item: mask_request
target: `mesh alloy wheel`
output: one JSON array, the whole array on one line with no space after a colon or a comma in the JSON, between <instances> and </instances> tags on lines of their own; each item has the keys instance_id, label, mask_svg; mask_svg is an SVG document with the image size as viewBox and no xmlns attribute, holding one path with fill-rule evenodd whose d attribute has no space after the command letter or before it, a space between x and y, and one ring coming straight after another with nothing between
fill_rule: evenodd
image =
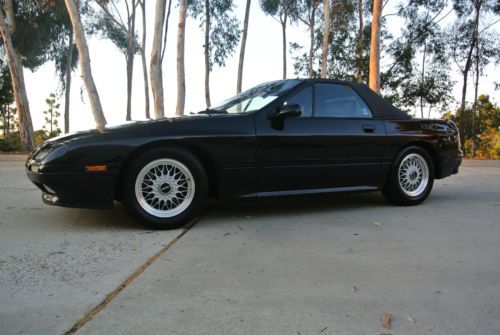
<instances>
[{"instance_id":1,"label":"mesh alloy wheel","mask_svg":"<svg viewBox=\"0 0 500 335\"><path fill-rule=\"evenodd\" d=\"M400 187L405 194L411 197L418 197L426 190L429 180L429 169L426 160L420 155L416 153L411 153L403 158L403 159L399 165L398 172L398 179Z\"/></svg>"},{"instance_id":2,"label":"mesh alloy wheel","mask_svg":"<svg viewBox=\"0 0 500 335\"><path fill-rule=\"evenodd\" d=\"M135 183L135 194L137 201L143 210L153 216L160 218L167 218L175 216L185 211L189 206L193 200L195 192L195 182L193 176L187 167L179 161L168 158L161 158L153 161L144 166L138 174Z\"/></svg>"}]
</instances>

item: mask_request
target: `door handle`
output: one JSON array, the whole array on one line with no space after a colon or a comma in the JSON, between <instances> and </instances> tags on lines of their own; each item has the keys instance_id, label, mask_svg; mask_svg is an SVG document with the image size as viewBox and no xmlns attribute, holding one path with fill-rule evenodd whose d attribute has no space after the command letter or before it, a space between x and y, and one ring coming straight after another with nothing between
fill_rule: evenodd
<instances>
[{"instance_id":1,"label":"door handle","mask_svg":"<svg viewBox=\"0 0 500 335\"><path fill-rule=\"evenodd\" d=\"M362 127L364 132L369 133L373 133L376 129L377 128L373 125L363 125Z\"/></svg>"}]
</instances>

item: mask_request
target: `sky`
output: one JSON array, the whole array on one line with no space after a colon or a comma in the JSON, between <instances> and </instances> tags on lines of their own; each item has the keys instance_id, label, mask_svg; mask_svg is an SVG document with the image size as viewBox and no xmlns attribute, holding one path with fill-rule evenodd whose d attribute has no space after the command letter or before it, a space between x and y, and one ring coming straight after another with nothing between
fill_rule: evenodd
<instances>
[{"instance_id":1,"label":"sky","mask_svg":"<svg viewBox=\"0 0 500 335\"><path fill-rule=\"evenodd\" d=\"M243 74L243 91L263 82L282 79L282 45L281 28L278 22L263 13L259 7L259 0L252 0ZM109 41L93 37L88 40L93 77L98 90L104 113L109 125L124 123L126 112L126 69L125 56ZM203 34L198 22L189 16L186 23L185 68L186 74L186 97L185 114L199 111L205 108L204 88L204 73ZM34 129L41 129L43 125L43 112L46 108L45 100L51 93L60 91L59 80L55 72L54 63L48 62L34 72L25 69L25 79ZM176 84L176 31L178 14L175 0L172 5L166 51L163 68L166 116L173 116L175 112L177 91ZM70 116L70 132L95 128L95 124L91 111L79 68L72 73ZM212 106L236 94L237 69L240 45L226 61L226 66L221 68L215 65L211 74L210 86ZM144 98L144 85L141 60L139 55L135 57L132 102L132 120L145 119ZM498 103L498 92L494 91L493 80L500 78L500 67L489 66L480 84L480 92L489 94ZM288 27L288 40L307 46L309 36L306 28L302 25ZM147 2L147 34L146 52L148 65L151 47L154 18L154 0ZM242 23L246 0L234 0L236 6L235 13ZM454 73L452 78L458 82L455 86L453 92L455 99L459 100L461 89L459 73ZM292 59L288 53L287 60L287 78L295 78ZM397 36L400 22L387 22ZM64 95L59 100L61 115L64 111ZM396 0L390 0L389 5L384 11L391 12L391 3L397 4ZM472 87L470 85L468 99L472 100ZM59 122L62 129L64 124L62 115ZM136 24L142 25L140 15ZM152 93L150 99L152 107Z\"/></svg>"}]
</instances>

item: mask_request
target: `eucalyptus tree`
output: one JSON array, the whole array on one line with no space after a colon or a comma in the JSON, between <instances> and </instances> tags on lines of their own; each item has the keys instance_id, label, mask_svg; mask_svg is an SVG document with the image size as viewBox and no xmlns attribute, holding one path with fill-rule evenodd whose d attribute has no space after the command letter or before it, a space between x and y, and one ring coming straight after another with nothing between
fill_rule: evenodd
<instances>
[{"instance_id":1,"label":"eucalyptus tree","mask_svg":"<svg viewBox=\"0 0 500 335\"><path fill-rule=\"evenodd\" d=\"M315 25L316 21L317 11L320 1L318 0L299 0L294 8L293 17L297 19L303 23L308 28L310 41L308 57L308 77L311 78L314 76L313 67L313 62L315 43Z\"/></svg>"},{"instance_id":2,"label":"eucalyptus tree","mask_svg":"<svg viewBox=\"0 0 500 335\"><path fill-rule=\"evenodd\" d=\"M179 15L177 29L177 57L176 61L177 65L177 96L176 115L180 116L184 114L185 100L185 33L185 29L187 14L188 0L179 0Z\"/></svg>"},{"instance_id":3,"label":"eucalyptus tree","mask_svg":"<svg viewBox=\"0 0 500 335\"><path fill-rule=\"evenodd\" d=\"M367 59L368 51L366 51L365 57L360 60L357 57L356 47L358 42L356 33L356 7L353 0L338 0L333 3L333 7L331 13L331 21L330 44L328 56L329 77L351 81L355 80L358 67L362 66L366 67L362 72L367 74ZM369 35L364 34L363 38L369 40Z\"/></svg>"},{"instance_id":4,"label":"eucalyptus tree","mask_svg":"<svg viewBox=\"0 0 500 335\"><path fill-rule=\"evenodd\" d=\"M65 4L71 21L79 56L82 78L86 87L87 92L92 112L96 123L96 127L101 130L105 128L106 122L99 96L92 74L90 62L89 52L84 31L79 12L74 0L65 0Z\"/></svg>"},{"instance_id":5,"label":"eucalyptus tree","mask_svg":"<svg viewBox=\"0 0 500 335\"><path fill-rule=\"evenodd\" d=\"M249 19L251 0L246 0L245 14L244 19L242 35L238 66L237 85L237 93L240 93L242 89L243 65L244 61L245 50L248 31Z\"/></svg>"},{"instance_id":6,"label":"eucalyptus tree","mask_svg":"<svg viewBox=\"0 0 500 335\"><path fill-rule=\"evenodd\" d=\"M20 1L5 0L1 2L1 31L3 43L3 50L9 69L17 107L19 116L21 141L24 151L33 148L33 130L24 80L24 67L34 70L48 61L54 60L56 64L56 69L59 74L63 70L58 66L60 58L65 56L66 42L70 25L67 14L64 9L64 1L47 1L43 2L26 0Z\"/></svg>"},{"instance_id":7,"label":"eucalyptus tree","mask_svg":"<svg viewBox=\"0 0 500 335\"><path fill-rule=\"evenodd\" d=\"M357 8L358 14L358 28L357 32L356 55L356 68L357 70L356 75L356 79L359 83L363 82L363 65L362 58L363 60L364 33L363 4L363 0L358 0Z\"/></svg>"},{"instance_id":8,"label":"eucalyptus tree","mask_svg":"<svg viewBox=\"0 0 500 335\"><path fill-rule=\"evenodd\" d=\"M370 58L369 67L369 86L374 92L380 93L380 45L382 6L383 0L373 0L373 12L371 26Z\"/></svg>"},{"instance_id":9,"label":"eucalyptus tree","mask_svg":"<svg viewBox=\"0 0 500 335\"><path fill-rule=\"evenodd\" d=\"M12 126L12 110L11 105L15 102L12 81L10 77L9 69L4 58L2 53L0 56L0 120L2 123L3 138L8 140Z\"/></svg>"},{"instance_id":10,"label":"eucalyptus tree","mask_svg":"<svg viewBox=\"0 0 500 335\"><path fill-rule=\"evenodd\" d=\"M33 138L33 128L25 85L24 81L23 66L19 51L14 46L12 38L16 31L16 23L13 5L11 0L5 0L2 4L2 8L0 8L0 33L2 37L5 55L9 69L16 103L20 126L20 133L22 146L23 150L32 150L34 145Z\"/></svg>"},{"instance_id":11,"label":"eucalyptus tree","mask_svg":"<svg viewBox=\"0 0 500 335\"><path fill-rule=\"evenodd\" d=\"M451 100L450 94L453 83L450 77L449 58L449 34L443 30L439 24L450 13L447 0L413 0L399 6L397 12L399 17L403 19L403 28L399 37L389 44L386 54L394 61L382 75L382 86L385 94L389 95L402 108L410 110L418 106L422 118L430 116L432 110L444 111Z\"/></svg>"},{"instance_id":12,"label":"eucalyptus tree","mask_svg":"<svg viewBox=\"0 0 500 335\"><path fill-rule=\"evenodd\" d=\"M101 7L102 11L97 15L97 19L94 24L96 30L112 41L125 57L126 65L127 87L127 94L126 117L127 121L131 120L132 88L134 60L135 54L140 53L141 49L140 44L136 35L136 15L139 4L139 0L125 0L121 1L115 0L101 0L96 3ZM122 13L127 14L122 18Z\"/></svg>"},{"instance_id":13,"label":"eucalyptus tree","mask_svg":"<svg viewBox=\"0 0 500 335\"><path fill-rule=\"evenodd\" d=\"M310 61L312 58L312 72L314 77L322 71L325 64L327 66L326 77L344 80L353 81L355 77L354 71L357 65L355 55L356 38L355 31L356 20L354 4L352 0L337 0L332 2L328 17L318 11L315 21L315 28L313 50L311 58L310 50L303 51L304 47L295 42L290 45L293 52L294 68L297 75L309 76L310 70ZM326 42L326 63L323 59L325 47ZM321 68L316 66L316 60L320 60ZM329 27L326 36L325 33L326 27ZM369 36L364 38L369 40Z\"/></svg>"},{"instance_id":14,"label":"eucalyptus tree","mask_svg":"<svg viewBox=\"0 0 500 335\"><path fill-rule=\"evenodd\" d=\"M144 87L145 107L145 117L150 120L150 110L149 87L149 82L146 57L145 51L146 43L147 32L146 17L146 0L139 0L138 2L141 9L142 27L142 39L140 49L141 60L143 72Z\"/></svg>"},{"instance_id":15,"label":"eucalyptus tree","mask_svg":"<svg viewBox=\"0 0 500 335\"><path fill-rule=\"evenodd\" d=\"M459 69L462 75L462 91L460 103L460 109L465 111L466 105L466 98L468 86L468 78L476 63L478 76L485 64L493 60L498 61L499 57L498 38L498 33L494 34L488 34L499 20L500 8L498 1L492 0L454 0L453 5L456 15L456 19L450 29L452 36L452 42L454 46L452 49L452 59ZM460 123L464 123L465 113L461 113ZM476 54L476 61L474 61L474 54ZM478 77L476 81L478 84Z\"/></svg>"},{"instance_id":16,"label":"eucalyptus tree","mask_svg":"<svg viewBox=\"0 0 500 335\"><path fill-rule=\"evenodd\" d=\"M281 25L282 35L282 47L283 69L283 79L286 79L287 65L287 38L286 29L289 22L290 17L292 14L292 20L296 4L296 0L260 0L260 6L264 13L270 16L277 21Z\"/></svg>"},{"instance_id":17,"label":"eucalyptus tree","mask_svg":"<svg viewBox=\"0 0 500 335\"><path fill-rule=\"evenodd\" d=\"M484 69L492 61L499 63L500 59L500 41L498 38L498 33L482 31L478 36L478 39L474 53L474 70L473 70L475 79L474 82L474 97L472 109L472 118L473 122L480 122L481 114L478 114L478 120L475 120L477 108L480 77L484 75ZM472 137L472 144L473 156L475 156L477 138L477 134L475 132Z\"/></svg>"},{"instance_id":18,"label":"eucalyptus tree","mask_svg":"<svg viewBox=\"0 0 500 335\"><path fill-rule=\"evenodd\" d=\"M322 47L322 51L321 74L321 78L327 78L327 61L329 45L330 22L330 7L329 0L324 0L323 8L324 14L323 34Z\"/></svg>"},{"instance_id":19,"label":"eucalyptus tree","mask_svg":"<svg viewBox=\"0 0 500 335\"><path fill-rule=\"evenodd\" d=\"M226 58L233 53L238 43L240 35L239 23L237 19L233 14L234 7L233 0L198 0L192 2L189 7L191 15L200 21L200 27L202 27L204 32L204 46L205 74L205 99L207 108L211 106L210 91L210 73L215 65L224 66Z\"/></svg>"},{"instance_id":20,"label":"eucalyptus tree","mask_svg":"<svg viewBox=\"0 0 500 335\"><path fill-rule=\"evenodd\" d=\"M150 63L150 79L153 96L155 118L160 118L164 117L164 100L163 79L162 64L167 41L167 37L172 0L168 0L168 11L167 8L167 0L156 0L155 7L155 16L153 38ZM144 32L145 30L145 22L143 18ZM143 40L143 46L144 44L145 37Z\"/></svg>"}]
</instances>

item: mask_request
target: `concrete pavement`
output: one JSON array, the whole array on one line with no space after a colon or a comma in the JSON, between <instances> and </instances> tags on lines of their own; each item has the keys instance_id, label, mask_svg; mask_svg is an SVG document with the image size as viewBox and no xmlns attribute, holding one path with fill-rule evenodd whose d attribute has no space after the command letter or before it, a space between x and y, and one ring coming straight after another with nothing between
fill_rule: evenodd
<instances>
[{"instance_id":1,"label":"concrete pavement","mask_svg":"<svg viewBox=\"0 0 500 335\"><path fill-rule=\"evenodd\" d=\"M221 203L211 206L202 219L82 327L76 334L459 334L500 334L500 170L499 166L475 167L462 167L459 175L436 182L431 196L424 204L414 207L398 207L388 204L379 193L346 195L238 203ZM121 207L109 212L65 209L45 206L40 203L39 192L27 182L19 165L23 161L0 156L0 186L0 334L52 334L63 333L154 254L178 236L181 231L165 232L148 232L130 220ZM393 314L392 329L383 329L379 318L384 311Z\"/></svg>"},{"instance_id":2,"label":"concrete pavement","mask_svg":"<svg viewBox=\"0 0 500 335\"><path fill-rule=\"evenodd\" d=\"M99 303L127 277L163 246L179 234L181 230L156 232L147 231L129 217L121 206L112 211L99 211L62 208L47 206L41 202L40 191L26 179L23 167L25 156L0 156L0 334L60 334L65 332L90 309Z\"/></svg>"}]
</instances>

